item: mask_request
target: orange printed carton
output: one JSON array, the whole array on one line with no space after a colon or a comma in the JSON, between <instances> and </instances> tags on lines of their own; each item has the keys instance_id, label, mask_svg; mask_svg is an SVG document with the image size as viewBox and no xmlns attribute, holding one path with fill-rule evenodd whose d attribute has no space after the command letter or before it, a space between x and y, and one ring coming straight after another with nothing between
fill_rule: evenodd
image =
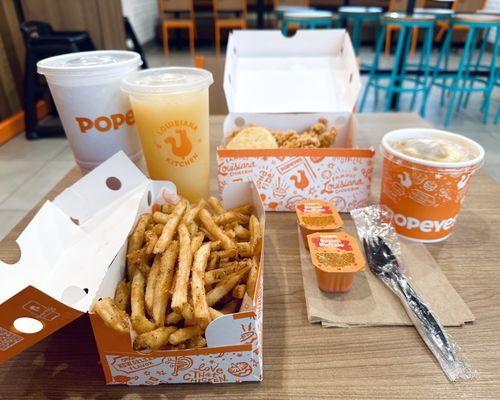
<instances>
[{"instance_id":1,"label":"orange printed carton","mask_svg":"<svg viewBox=\"0 0 500 400\"><path fill-rule=\"evenodd\" d=\"M133 350L131 336L120 334L105 325L99 317L91 312L94 302L103 297L113 296L117 284L125 274L125 259L127 238L140 215L177 198L173 183L162 181L150 181L121 151L102 164L51 201L44 204L17 240L21 253L19 261L11 266L0 262L0 363L6 361L88 312L99 352L107 384L152 385L164 383L188 383L203 382L218 383L262 380L262 299L263 253L253 302L246 294L240 312L223 316L211 322L206 330L207 348L187 350L156 351L144 353ZM264 210L255 185L251 182L241 182L228 187L225 193L224 207L236 207L248 203L252 204L258 217L264 222Z\"/></svg>"},{"instance_id":2,"label":"orange printed carton","mask_svg":"<svg viewBox=\"0 0 500 400\"><path fill-rule=\"evenodd\" d=\"M223 126L224 139L217 150L219 193L223 196L224 189L233 182L252 180L256 183L266 211L294 211L295 204L305 199L316 198L333 203L341 213L367 205L369 196L372 172L373 148L357 148L357 120L352 111L361 87L359 72L351 42L345 30L333 30L300 30L291 38L283 37L279 31L236 31L230 34L227 50L224 77L224 88L229 111ZM329 124L328 129L335 125L337 132L336 142L329 148L297 149L282 148L274 149L237 150L224 148L232 133L251 124L282 131L292 129L301 133L321 118L326 118Z\"/></svg>"}]
</instances>

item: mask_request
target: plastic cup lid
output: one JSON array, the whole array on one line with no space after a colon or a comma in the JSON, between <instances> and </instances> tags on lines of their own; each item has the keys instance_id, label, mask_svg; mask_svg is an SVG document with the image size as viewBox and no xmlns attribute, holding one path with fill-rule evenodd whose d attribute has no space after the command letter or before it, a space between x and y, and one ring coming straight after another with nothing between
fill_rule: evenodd
<instances>
[{"instance_id":1,"label":"plastic cup lid","mask_svg":"<svg viewBox=\"0 0 500 400\"><path fill-rule=\"evenodd\" d=\"M134 72L125 77L122 81L121 89L126 92L136 94L165 94L186 92L204 89L211 85L213 82L212 74L208 71L200 68L176 67L166 67L164 68L155 68Z\"/></svg>"},{"instance_id":2,"label":"plastic cup lid","mask_svg":"<svg viewBox=\"0 0 500 400\"><path fill-rule=\"evenodd\" d=\"M105 51L95 51L71 53L44 59L37 63L37 69L38 73L45 75L74 76L82 76L106 74L111 73L117 69L125 68L130 69L140 66L142 62L140 55L137 52L127 51L103 50Z\"/></svg>"}]
</instances>

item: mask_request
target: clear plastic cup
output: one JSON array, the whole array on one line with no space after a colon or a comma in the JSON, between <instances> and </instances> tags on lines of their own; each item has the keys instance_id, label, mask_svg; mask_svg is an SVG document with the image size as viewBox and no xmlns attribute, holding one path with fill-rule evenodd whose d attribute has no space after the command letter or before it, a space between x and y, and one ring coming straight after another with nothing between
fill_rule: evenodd
<instances>
[{"instance_id":1,"label":"clear plastic cup","mask_svg":"<svg viewBox=\"0 0 500 400\"><path fill-rule=\"evenodd\" d=\"M83 173L88 172L122 149L131 160L140 165L143 160L141 147L135 128L135 121L128 97L120 91L120 81L126 75L138 69L142 62L139 53L127 51L93 51L89 52L71 53L41 60L37 65L39 73L45 76L76 161Z\"/></svg>"},{"instance_id":2,"label":"clear plastic cup","mask_svg":"<svg viewBox=\"0 0 500 400\"><path fill-rule=\"evenodd\" d=\"M417 129L402 129L389 132L383 137L381 147L384 156L381 195L380 203L391 211L396 231L402 236L419 242L436 242L444 240L453 232L462 202L465 196L473 174L482 166L485 152L479 144L463 136L440 130L415 128ZM405 142L409 140L424 143L409 155L397 148L396 144ZM453 150L442 154L444 160L447 154L454 154L454 161L437 161L440 155L435 143L449 144ZM461 149L462 153L455 151Z\"/></svg>"},{"instance_id":3,"label":"clear plastic cup","mask_svg":"<svg viewBox=\"0 0 500 400\"><path fill-rule=\"evenodd\" d=\"M192 202L196 202L201 198L207 197L209 193L210 161L209 144L209 101L208 88L214 82L211 73L203 69L174 67L143 70L129 75L122 81L122 90L129 94L150 177L155 180L170 180L177 186L178 192Z\"/></svg>"}]
</instances>

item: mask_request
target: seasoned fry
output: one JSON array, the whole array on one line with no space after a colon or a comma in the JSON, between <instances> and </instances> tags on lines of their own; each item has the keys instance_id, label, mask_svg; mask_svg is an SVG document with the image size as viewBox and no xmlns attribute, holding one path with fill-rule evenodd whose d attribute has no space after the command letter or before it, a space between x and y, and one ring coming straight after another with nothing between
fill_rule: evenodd
<instances>
[{"instance_id":1,"label":"seasoned fry","mask_svg":"<svg viewBox=\"0 0 500 400\"><path fill-rule=\"evenodd\" d=\"M213 251L220 250L221 248L221 243L218 239L217 241L212 241L210 242L211 250Z\"/></svg>"},{"instance_id":2,"label":"seasoned fry","mask_svg":"<svg viewBox=\"0 0 500 400\"><path fill-rule=\"evenodd\" d=\"M145 285L146 281L143 274L139 271L136 271L131 285L131 317L132 325L135 331L140 334L150 331L156 328L155 324L147 319L145 315L144 292Z\"/></svg>"},{"instance_id":3,"label":"seasoned fry","mask_svg":"<svg viewBox=\"0 0 500 400\"><path fill-rule=\"evenodd\" d=\"M252 257L253 255L251 244L248 242L238 242L237 245L237 251L239 256L242 257Z\"/></svg>"},{"instance_id":4,"label":"seasoned fry","mask_svg":"<svg viewBox=\"0 0 500 400\"><path fill-rule=\"evenodd\" d=\"M235 233L234 230L230 229L224 229L223 231L228 237L234 241L235 237Z\"/></svg>"},{"instance_id":5,"label":"seasoned fry","mask_svg":"<svg viewBox=\"0 0 500 400\"><path fill-rule=\"evenodd\" d=\"M192 237L191 242L191 252L194 254L199 249L203 242L205 235L203 232L198 232Z\"/></svg>"},{"instance_id":6,"label":"seasoned fry","mask_svg":"<svg viewBox=\"0 0 500 400\"><path fill-rule=\"evenodd\" d=\"M207 202L203 199L201 199L198 203L196 207L192 208L187 212L184 215L182 222L183 223L187 226L192 223L194 222L198 215L199 211L207 206Z\"/></svg>"},{"instance_id":7,"label":"seasoned fry","mask_svg":"<svg viewBox=\"0 0 500 400\"><path fill-rule=\"evenodd\" d=\"M172 298L171 307L178 312L182 306L187 302L187 297L189 277L192 263L191 241L188 230L184 224L180 224L178 230L178 232L180 245L178 261L178 266L174 290Z\"/></svg>"},{"instance_id":8,"label":"seasoned fry","mask_svg":"<svg viewBox=\"0 0 500 400\"><path fill-rule=\"evenodd\" d=\"M194 311L192 305L189 303L184 303L180 311L184 320L185 327L186 326L198 325L194 315Z\"/></svg>"},{"instance_id":9,"label":"seasoned fry","mask_svg":"<svg viewBox=\"0 0 500 400\"><path fill-rule=\"evenodd\" d=\"M254 297L255 290L258 273L259 266L259 262L257 257L253 257L251 263L251 270L250 270L246 285L249 297L253 299Z\"/></svg>"},{"instance_id":10,"label":"seasoned fry","mask_svg":"<svg viewBox=\"0 0 500 400\"><path fill-rule=\"evenodd\" d=\"M161 256L160 265L157 281L154 292L154 301L151 314L157 326L163 326L165 321L165 315L171 292L176 261L179 253L179 245L177 241L172 241L165 253Z\"/></svg>"},{"instance_id":11,"label":"seasoned fry","mask_svg":"<svg viewBox=\"0 0 500 400\"><path fill-rule=\"evenodd\" d=\"M186 201L181 200L175 207L163 229L162 233L157 242L154 248L153 253L157 254L164 252L169 245L172 240L180 220L186 208Z\"/></svg>"},{"instance_id":12,"label":"seasoned fry","mask_svg":"<svg viewBox=\"0 0 500 400\"><path fill-rule=\"evenodd\" d=\"M238 307L238 301L237 299L233 299L223 307L220 311L223 314L230 314L235 312Z\"/></svg>"},{"instance_id":13,"label":"seasoned fry","mask_svg":"<svg viewBox=\"0 0 500 400\"><path fill-rule=\"evenodd\" d=\"M145 306L147 311L150 316L152 316L155 287L157 283L157 278L160 268L161 255L156 255L151 268L147 277L146 283L145 298Z\"/></svg>"},{"instance_id":14,"label":"seasoned fry","mask_svg":"<svg viewBox=\"0 0 500 400\"><path fill-rule=\"evenodd\" d=\"M239 262L234 262L225 267L212 270L205 272L205 285L209 285L212 284L217 283L225 279L230 275L239 271L244 268L248 266L248 261L241 261Z\"/></svg>"},{"instance_id":15,"label":"seasoned fry","mask_svg":"<svg viewBox=\"0 0 500 400\"><path fill-rule=\"evenodd\" d=\"M153 228L153 229L157 236L160 236L163 230L164 226L164 224L155 224Z\"/></svg>"},{"instance_id":16,"label":"seasoned fry","mask_svg":"<svg viewBox=\"0 0 500 400\"><path fill-rule=\"evenodd\" d=\"M206 272L211 270L216 269L220 259L218 255L216 255L212 254L209 259L209 261L206 268Z\"/></svg>"},{"instance_id":17,"label":"seasoned fry","mask_svg":"<svg viewBox=\"0 0 500 400\"><path fill-rule=\"evenodd\" d=\"M169 218L169 215L159 211L157 211L153 213L153 220L155 223L164 224L162 225L166 224Z\"/></svg>"},{"instance_id":18,"label":"seasoned fry","mask_svg":"<svg viewBox=\"0 0 500 400\"><path fill-rule=\"evenodd\" d=\"M208 344L207 343L206 339L201 336L198 336L191 339L190 339L186 342L187 346L187 348L202 348L206 346Z\"/></svg>"},{"instance_id":19,"label":"seasoned fry","mask_svg":"<svg viewBox=\"0 0 500 400\"><path fill-rule=\"evenodd\" d=\"M240 207L238 207L228 210L237 213L245 214L246 215L250 215L253 211L253 206L248 204Z\"/></svg>"},{"instance_id":20,"label":"seasoned fry","mask_svg":"<svg viewBox=\"0 0 500 400\"><path fill-rule=\"evenodd\" d=\"M183 318L182 314L172 311L166 316L165 323L168 325L173 325L178 324L181 320L182 322Z\"/></svg>"},{"instance_id":21,"label":"seasoned fry","mask_svg":"<svg viewBox=\"0 0 500 400\"><path fill-rule=\"evenodd\" d=\"M222 214L226 211L222 206L219 200L216 198L212 196L207 199L207 201L214 214L218 215Z\"/></svg>"},{"instance_id":22,"label":"seasoned fry","mask_svg":"<svg viewBox=\"0 0 500 400\"><path fill-rule=\"evenodd\" d=\"M215 305L222 297L228 293L238 284L239 280L243 277L245 273L249 271L251 267L250 266L246 266L235 274L231 275L227 278L219 283L216 287L206 294L206 299L209 306Z\"/></svg>"},{"instance_id":23,"label":"seasoned fry","mask_svg":"<svg viewBox=\"0 0 500 400\"><path fill-rule=\"evenodd\" d=\"M175 207L173 204L163 204L161 207L161 212L165 214L171 214Z\"/></svg>"},{"instance_id":24,"label":"seasoned fry","mask_svg":"<svg viewBox=\"0 0 500 400\"><path fill-rule=\"evenodd\" d=\"M155 245L158 239L158 235L155 233L154 228L145 232L146 248L146 254L152 254Z\"/></svg>"},{"instance_id":25,"label":"seasoned fry","mask_svg":"<svg viewBox=\"0 0 500 400\"><path fill-rule=\"evenodd\" d=\"M195 319L202 321L210 321L210 316L206 299L204 284L204 276L206 267L210 253L210 244L208 243L200 247L198 251L195 253L193 262L191 278L191 293Z\"/></svg>"},{"instance_id":26,"label":"seasoned fry","mask_svg":"<svg viewBox=\"0 0 500 400\"><path fill-rule=\"evenodd\" d=\"M242 226L242 225L237 224L233 229L235 233L236 238L241 241L248 241L250 238L250 231Z\"/></svg>"},{"instance_id":27,"label":"seasoned fry","mask_svg":"<svg viewBox=\"0 0 500 400\"><path fill-rule=\"evenodd\" d=\"M147 225L153 220L151 214L143 214L139 219L135 228L133 232L130 236L128 241L127 254L130 254L140 249L144 242L144 237ZM127 262L127 272L129 280L132 280L135 270L135 265L133 265L129 262Z\"/></svg>"},{"instance_id":28,"label":"seasoned fry","mask_svg":"<svg viewBox=\"0 0 500 400\"><path fill-rule=\"evenodd\" d=\"M199 217L202 223L209 232L218 240L220 240L223 249L229 250L235 248L235 242L228 237L227 236L218 225L216 225L210 213L207 210L203 209L199 212Z\"/></svg>"},{"instance_id":29,"label":"seasoned fry","mask_svg":"<svg viewBox=\"0 0 500 400\"><path fill-rule=\"evenodd\" d=\"M167 327L161 327L151 331L138 335L135 339L133 345L134 350L146 350L144 349L155 350L165 348L169 345L169 339L172 333L174 333L177 329L177 327L169 326Z\"/></svg>"},{"instance_id":30,"label":"seasoned fry","mask_svg":"<svg viewBox=\"0 0 500 400\"><path fill-rule=\"evenodd\" d=\"M233 211L227 211L222 214L216 215L214 217L214 222L218 225L226 225L235 222L247 224L249 220L249 216L241 213L237 213Z\"/></svg>"},{"instance_id":31,"label":"seasoned fry","mask_svg":"<svg viewBox=\"0 0 500 400\"><path fill-rule=\"evenodd\" d=\"M214 256L218 256L220 260L224 259L233 258L237 256L237 247L226 250L216 251L212 252L213 257Z\"/></svg>"},{"instance_id":32,"label":"seasoned fry","mask_svg":"<svg viewBox=\"0 0 500 400\"><path fill-rule=\"evenodd\" d=\"M106 297L96 302L93 308L94 312L98 314L102 319L107 326L121 333L128 333L130 328L130 321L128 315L124 311L119 309L114 302L110 297Z\"/></svg>"},{"instance_id":33,"label":"seasoned fry","mask_svg":"<svg viewBox=\"0 0 500 400\"><path fill-rule=\"evenodd\" d=\"M236 286L235 286L232 291L232 296L237 299L241 299L243 298L246 291L246 285L244 284L240 284Z\"/></svg>"},{"instance_id":34,"label":"seasoned fry","mask_svg":"<svg viewBox=\"0 0 500 400\"><path fill-rule=\"evenodd\" d=\"M211 319L212 320L214 320L220 317L226 315L224 314L218 310L215 309L211 307L209 307L209 311Z\"/></svg>"},{"instance_id":35,"label":"seasoned fry","mask_svg":"<svg viewBox=\"0 0 500 400\"><path fill-rule=\"evenodd\" d=\"M249 223L250 237L250 241L251 251L253 255L260 255L262 243L262 233L260 224L258 218L253 215L251 215Z\"/></svg>"},{"instance_id":36,"label":"seasoned fry","mask_svg":"<svg viewBox=\"0 0 500 400\"><path fill-rule=\"evenodd\" d=\"M149 273L150 268L148 264L151 255L146 254L146 248L141 249L127 255L127 259L129 262L129 266L133 266L134 270L139 270L146 277Z\"/></svg>"},{"instance_id":37,"label":"seasoned fry","mask_svg":"<svg viewBox=\"0 0 500 400\"><path fill-rule=\"evenodd\" d=\"M115 291L114 302L117 308L123 311L126 311L128 307L129 303L130 295L130 286L125 280L121 280L118 284L116 289Z\"/></svg>"},{"instance_id":38,"label":"seasoned fry","mask_svg":"<svg viewBox=\"0 0 500 400\"><path fill-rule=\"evenodd\" d=\"M190 339L199 336L203 333L200 327L196 326L190 326L192 327L188 327L180 329L179 329L170 335L169 342L173 345L177 345Z\"/></svg>"}]
</instances>

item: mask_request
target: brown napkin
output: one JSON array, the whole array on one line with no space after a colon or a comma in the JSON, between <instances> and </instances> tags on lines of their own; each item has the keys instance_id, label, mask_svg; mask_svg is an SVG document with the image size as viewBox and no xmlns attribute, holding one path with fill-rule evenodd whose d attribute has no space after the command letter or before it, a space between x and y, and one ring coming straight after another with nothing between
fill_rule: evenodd
<instances>
[{"instance_id":1,"label":"brown napkin","mask_svg":"<svg viewBox=\"0 0 500 400\"><path fill-rule=\"evenodd\" d=\"M413 325L399 300L380 280L371 273L368 267L364 271L356 274L353 286L349 292L330 294L320 291L317 285L315 270L310 258L309 251L305 248L299 231L300 254L308 318L311 323L321 322L323 327L345 327L391 325ZM465 323L474 321L474 316L463 300L451 285L436 262L427 250L423 244L411 242L400 238L402 258L405 274L411 278L412 285L435 314L441 323L447 326L459 326ZM355 227L350 217L346 217L344 230L348 233L357 238Z\"/></svg>"}]
</instances>

